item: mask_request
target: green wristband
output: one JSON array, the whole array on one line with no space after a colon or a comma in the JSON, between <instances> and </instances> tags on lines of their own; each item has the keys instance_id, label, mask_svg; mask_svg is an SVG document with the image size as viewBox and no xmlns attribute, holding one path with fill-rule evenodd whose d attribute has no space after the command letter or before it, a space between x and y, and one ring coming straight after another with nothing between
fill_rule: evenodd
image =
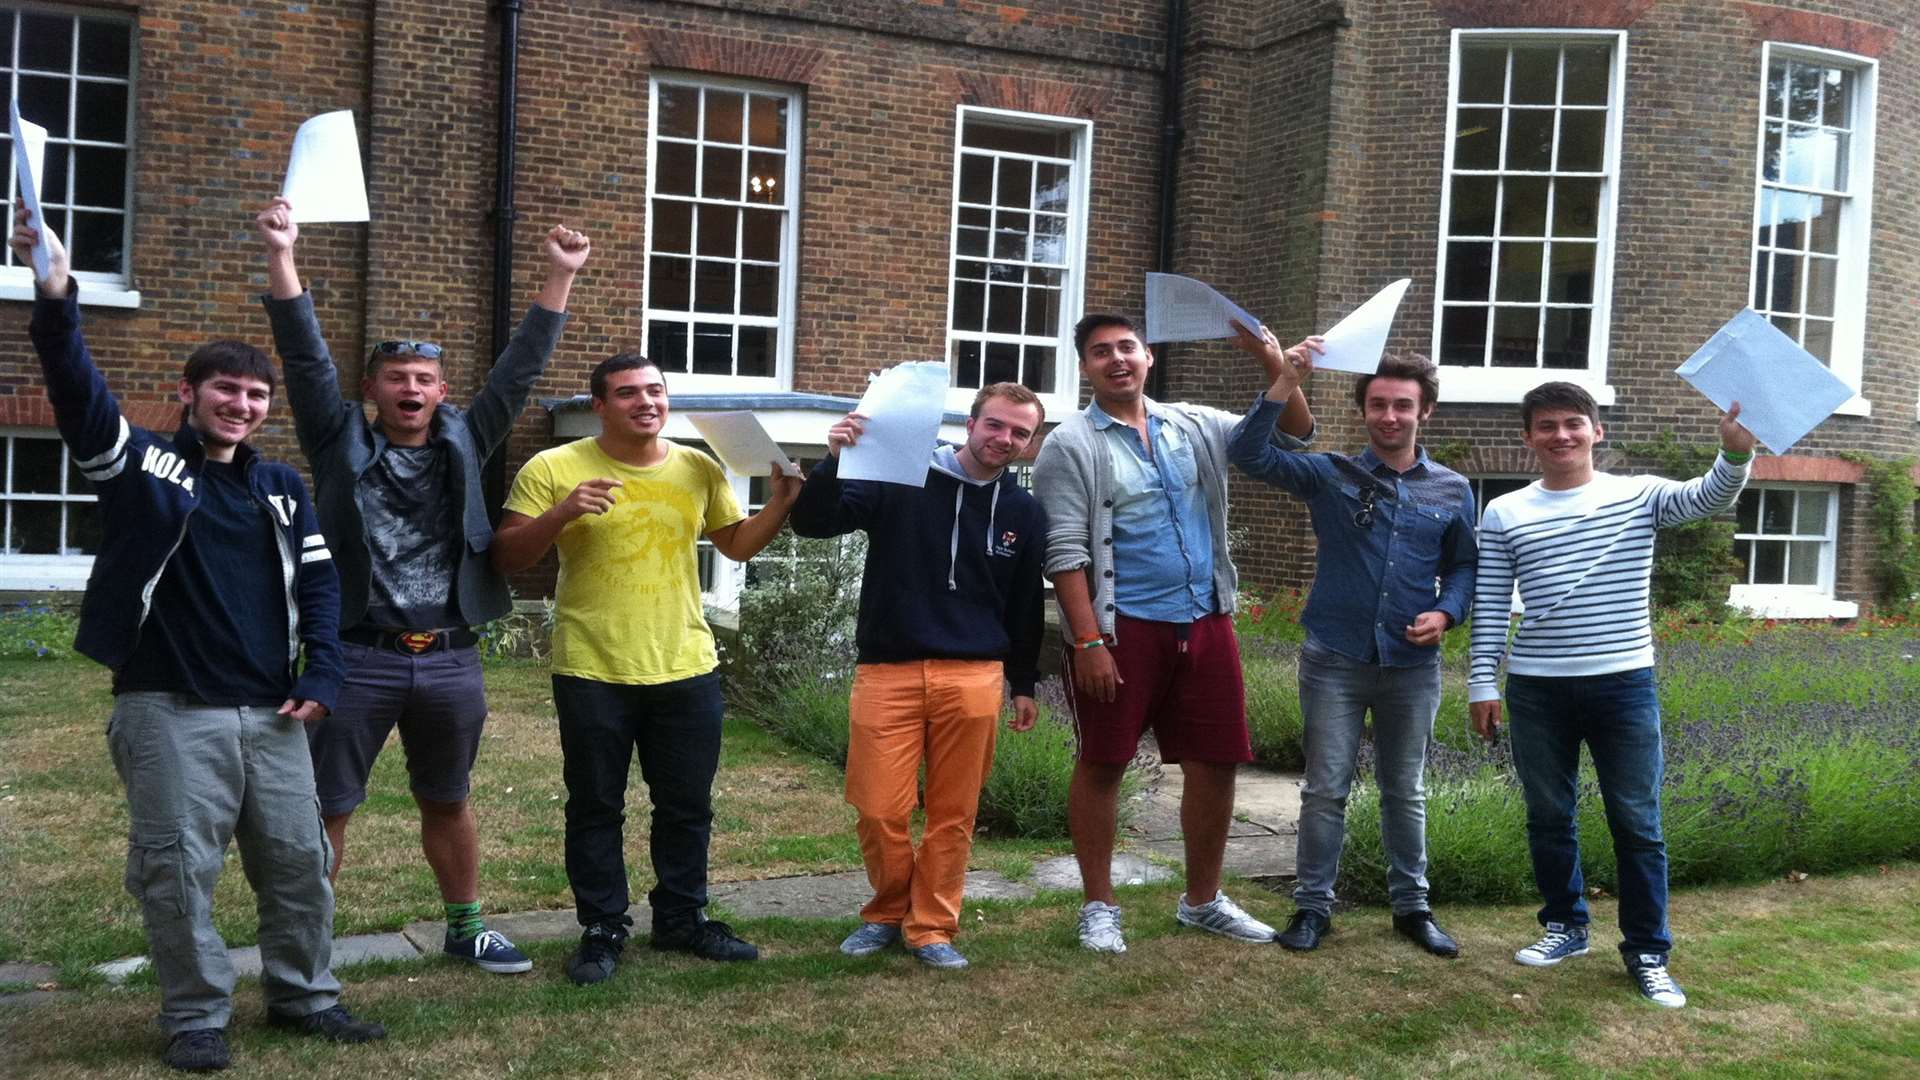
<instances>
[{"instance_id":1,"label":"green wristband","mask_svg":"<svg viewBox=\"0 0 1920 1080\"><path fill-rule=\"evenodd\" d=\"M1752 460L1753 456L1753 451L1743 452L1735 452L1726 450L1723 448L1721 452L1728 462L1734 464L1745 464Z\"/></svg>"}]
</instances>

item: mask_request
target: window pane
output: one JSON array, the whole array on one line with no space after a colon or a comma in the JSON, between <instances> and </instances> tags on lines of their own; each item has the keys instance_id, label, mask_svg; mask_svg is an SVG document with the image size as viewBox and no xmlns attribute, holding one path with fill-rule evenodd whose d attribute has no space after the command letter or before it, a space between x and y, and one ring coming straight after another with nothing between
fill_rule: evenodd
<instances>
[{"instance_id":1,"label":"window pane","mask_svg":"<svg viewBox=\"0 0 1920 1080\"><path fill-rule=\"evenodd\" d=\"M1019 380L1019 346L1007 343L992 342L986 345L982 385L998 382Z\"/></svg>"},{"instance_id":2,"label":"window pane","mask_svg":"<svg viewBox=\"0 0 1920 1080\"><path fill-rule=\"evenodd\" d=\"M124 143L127 139L128 85L111 83L78 82L77 87L76 118L77 137L85 139Z\"/></svg>"},{"instance_id":3,"label":"window pane","mask_svg":"<svg viewBox=\"0 0 1920 1080\"><path fill-rule=\"evenodd\" d=\"M956 263L955 276L960 279L969 280L986 280L987 270L987 262L964 259L958 259Z\"/></svg>"},{"instance_id":4,"label":"window pane","mask_svg":"<svg viewBox=\"0 0 1920 1080\"><path fill-rule=\"evenodd\" d=\"M743 265L740 270L740 314L745 315L770 317L777 316L778 310L779 268L774 266Z\"/></svg>"},{"instance_id":5,"label":"window pane","mask_svg":"<svg viewBox=\"0 0 1920 1080\"><path fill-rule=\"evenodd\" d=\"M1548 191L1551 181L1544 177L1509 177L1504 179L1501 209L1501 237L1537 237L1545 235L1545 227Z\"/></svg>"},{"instance_id":6,"label":"window pane","mask_svg":"<svg viewBox=\"0 0 1920 1080\"><path fill-rule=\"evenodd\" d=\"M696 262L694 287L694 310L701 312L720 313L733 313L736 270L737 264L718 260L702 259Z\"/></svg>"},{"instance_id":7,"label":"window pane","mask_svg":"<svg viewBox=\"0 0 1920 1080\"><path fill-rule=\"evenodd\" d=\"M1484 367L1488 320L1487 309L1483 307L1448 307L1443 310L1441 336L1440 363Z\"/></svg>"},{"instance_id":8,"label":"window pane","mask_svg":"<svg viewBox=\"0 0 1920 1080\"><path fill-rule=\"evenodd\" d=\"M652 202L653 217L651 243L655 251L686 254L691 252L692 232L692 205L684 202L657 199Z\"/></svg>"},{"instance_id":9,"label":"window pane","mask_svg":"<svg viewBox=\"0 0 1920 1080\"><path fill-rule=\"evenodd\" d=\"M1022 325L1024 290L1017 286L993 285L989 287L988 331L1001 334L1020 334Z\"/></svg>"},{"instance_id":10,"label":"window pane","mask_svg":"<svg viewBox=\"0 0 1920 1080\"><path fill-rule=\"evenodd\" d=\"M67 79L22 75L18 79L18 99L21 117L46 127L51 138L65 138L69 136L68 119L68 93L70 84Z\"/></svg>"},{"instance_id":11,"label":"window pane","mask_svg":"<svg viewBox=\"0 0 1920 1080\"><path fill-rule=\"evenodd\" d=\"M1025 334L1036 337L1053 336L1059 332L1059 290L1040 287L1028 287L1026 298Z\"/></svg>"},{"instance_id":12,"label":"window pane","mask_svg":"<svg viewBox=\"0 0 1920 1080\"><path fill-rule=\"evenodd\" d=\"M1793 515L1797 492L1781 489L1762 489L1761 532L1766 535L1789 535L1793 533Z\"/></svg>"},{"instance_id":13,"label":"window pane","mask_svg":"<svg viewBox=\"0 0 1920 1080\"><path fill-rule=\"evenodd\" d=\"M1064 165L1043 163L1036 166L1034 204L1036 209L1064 213L1067 209L1070 196L1070 170Z\"/></svg>"},{"instance_id":14,"label":"window pane","mask_svg":"<svg viewBox=\"0 0 1920 1080\"><path fill-rule=\"evenodd\" d=\"M1456 131L1454 168L1466 170L1488 170L1497 168L1500 160L1499 155L1502 111L1497 109L1461 108L1458 112Z\"/></svg>"},{"instance_id":15,"label":"window pane","mask_svg":"<svg viewBox=\"0 0 1920 1080\"><path fill-rule=\"evenodd\" d=\"M746 209L743 213L743 223L742 254L744 258L766 261L778 261L780 257L783 221L783 215L777 211Z\"/></svg>"},{"instance_id":16,"label":"window pane","mask_svg":"<svg viewBox=\"0 0 1920 1080\"><path fill-rule=\"evenodd\" d=\"M1456 241L1448 244L1445 299L1484 301L1490 299L1493 250L1492 242Z\"/></svg>"},{"instance_id":17,"label":"window pane","mask_svg":"<svg viewBox=\"0 0 1920 1080\"><path fill-rule=\"evenodd\" d=\"M19 63L20 68L64 72L71 71L74 21L72 16L28 13L23 13L20 20Z\"/></svg>"},{"instance_id":18,"label":"window pane","mask_svg":"<svg viewBox=\"0 0 1920 1080\"><path fill-rule=\"evenodd\" d=\"M56 502L16 502L9 503L11 510L11 526L8 539L8 549L11 554L56 555L60 553L60 504Z\"/></svg>"},{"instance_id":19,"label":"window pane","mask_svg":"<svg viewBox=\"0 0 1920 1080\"><path fill-rule=\"evenodd\" d=\"M730 206L701 205L698 209L698 253L702 255L718 256L731 258L735 255L739 211Z\"/></svg>"},{"instance_id":20,"label":"window pane","mask_svg":"<svg viewBox=\"0 0 1920 1080\"><path fill-rule=\"evenodd\" d=\"M1793 62L1789 66L1788 91L1788 120L1809 123L1819 123L1823 78L1821 69L1815 66Z\"/></svg>"},{"instance_id":21,"label":"window pane","mask_svg":"<svg viewBox=\"0 0 1920 1080\"><path fill-rule=\"evenodd\" d=\"M1740 495L1736 508L1736 529L1738 533L1751 534L1757 532L1760 498L1760 493L1758 489L1749 488Z\"/></svg>"},{"instance_id":22,"label":"window pane","mask_svg":"<svg viewBox=\"0 0 1920 1080\"><path fill-rule=\"evenodd\" d=\"M732 329L728 324L710 323L696 323L692 343L692 371L697 374L727 375L732 373Z\"/></svg>"},{"instance_id":23,"label":"window pane","mask_svg":"<svg viewBox=\"0 0 1920 1080\"><path fill-rule=\"evenodd\" d=\"M986 297L986 287L983 282L959 280L954 282L953 317L952 327L956 330L976 332L984 329Z\"/></svg>"},{"instance_id":24,"label":"window pane","mask_svg":"<svg viewBox=\"0 0 1920 1080\"><path fill-rule=\"evenodd\" d=\"M1824 123L1830 126L1843 127L1852 127L1851 105L1854 74L1850 71L1829 68L1825 73L1822 113Z\"/></svg>"},{"instance_id":25,"label":"window pane","mask_svg":"<svg viewBox=\"0 0 1920 1080\"><path fill-rule=\"evenodd\" d=\"M771 327L757 326L740 326L739 331L739 347L737 375L753 377L771 377L775 374L776 344L777 330Z\"/></svg>"},{"instance_id":26,"label":"window pane","mask_svg":"<svg viewBox=\"0 0 1920 1080\"><path fill-rule=\"evenodd\" d=\"M1834 259L1810 256L1805 264L1807 280L1805 311L1808 315L1830 317L1835 314L1838 261Z\"/></svg>"},{"instance_id":27,"label":"window pane","mask_svg":"<svg viewBox=\"0 0 1920 1080\"><path fill-rule=\"evenodd\" d=\"M1753 583L1767 585L1784 584L1786 579L1785 568L1787 543L1779 541L1755 541L1754 546Z\"/></svg>"},{"instance_id":28,"label":"window pane","mask_svg":"<svg viewBox=\"0 0 1920 1080\"><path fill-rule=\"evenodd\" d=\"M997 217L997 227L994 233L994 257L1001 260L1026 261L1028 254L1028 230L1030 226L1030 215L1015 213L999 213Z\"/></svg>"},{"instance_id":29,"label":"window pane","mask_svg":"<svg viewBox=\"0 0 1920 1080\"><path fill-rule=\"evenodd\" d=\"M785 98L765 95L752 95L750 108L749 141L753 146L783 148L787 145L787 102Z\"/></svg>"},{"instance_id":30,"label":"window pane","mask_svg":"<svg viewBox=\"0 0 1920 1080\"><path fill-rule=\"evenodd\" d=\"M1823 543L1815 541L1793 542L1789 545L1790 553L1787 584L1799 586L1818 586L1820 582L1820 568Z\"/></svg>"},{"instance_id":31,"label":"window pane","mask_svg":"<svg viewBox=\"0 0 1920 1080\"><path fill-rule=\"evenodd\" d=\"M1802 319L1790 314L1774 314L1769 316L1769 321L1784 334L1797 342L1801 340L1801 333Z\"/></svg>"},{"instance_id":32,"label":"window pane","mask_svg":"<svg viewBox=\"0 0 1920 1080\"><path fill-rule=\"evenodd\" d=\"M1492 365L1498 367L1537 367L1539 309L1528 307L1524 308L1495 308L1492 356Z\"/></svg>"},{"instance_id":33,"label":"window pane","mask_svg":"<svg viewBox=\"0 0 1920 1080\"><path fill-rule=\"evenodd\" d=\"M988 204L992 202L994 159L985 156L969 154L961 157L959 198L962 203Z\"/></svg>"},{"instance_id":34,"label":"window pane","mask_svg":"<svg viewBox=\"0 0 1920 1080\"><path fill-rule=\"evenodd\" d=\"M647 355L662 371L679 372L687 371L688 328L686 323L656 320L649 324Z\"/></svg>"},{"instance_id":35,"label":"window pane","mask_svg":"<svg viewBox=\"0 0 1920 1080\"><path fill-rule=\"evenodd\" d=\"M744 95L737 92L707 88L705 92L705 128L703 135L704 141L737 144L743 142L742 135L744 107Z\"/></svg>"},{"instance_id":36,"label":"window pane","mask_svg":"<svg viewBox=\"0 0 1920 1080\"><path fill-rule=\"evenodd\" d=\"M1029 162L1003 159L999 164L996 192L996 201L999 206L1014 209L1026 209L1030 207L1031 199L1032 167Z\"/></svg>"},{"instance_id":37,"label":"window pane","mask_svg":"<svg viewBox=\"0 0 1920 1080\"><path fill-rule=\"evenodd\" d=\"M1813 186L1818 172L1818 161L1821 151L1821 129L1806 126L1788 125L1786 132L1786 143L1784 153L1784 182L1795 186Z\"/></svg>"},{"instance_id":38,"label":"window pane","mask_svg":"<svg viewBox=\"0 0 1920 1080\"><path fill-rule=\"evenodd\" d=\"M1565 66L1563 82L1562 101L1566 104L1604 105L1609 101L1611 46L1568 45L1565 49Z\"/></svg>"},{"instance_id":39,"label":"window pane","mask_svg":"<svg viewBox=\"0 0 1920 1080\"><path fill-rule=\"evenodd\" d=\"M70 233L71 263L73 269L106 273L119 273L125 270L125 216L119 213L75 212Z\"/></svg>"},{"instance_id":40,"label":"window pane","mask_svg":"<svg viewBox=\"0 0 1920 1080\"><path fill-rule=\"evenodd\" d=\"M1056 351L1054 346L1029 345L1025 347L1022 376L1023 383L1037 393L1052 393Z\"/></svg>"},{"instance_id":41,"label":"window pane","mask_svg":"<svg viewBox=\"0 0 1920 1080\"><path fill-rule=\"evenodd\" d=\"M1504 99L1507 56L1506 48L1499 46L1463 46L1460 53L1459 102L1464 103L1501 103Z\"/></svg>"},{"instance_id":42,"label":"window pane","mask_svg":"<svg viewBox=\"0 0 1920 1080\"><path fill-rule=\"evenodd\" d=\"M81 19L80 24L80 40L78 58L78 70L83 74L123 77L129 76L131 71L131 28L128 24L95 19Z\"/></svg>"},{"instance_id":43,"label":"window pane","mask_svg":"<svg viewBox=\"0 0 1920 1080\"><path fill-rule=\"evenodd\" d=\"M1034 216L1035 237L1031 257L1032 261L1064 266L1068 258L1066 242L1067 218L1063 215L1041 214Z\"/></svg>"},{"instance_id":44,"label":"window pane","mask_svg":"<svg viewBox=\"0 0 1920 1080\"><path fill-rule=\"evenodd\" d=\"M1773 232L1773 247L1784 250L1804 250L1806 237L1805 222L1809 212L1809 196L1792 192L1780 191L1775 193L1771 203L1775 228Z\"/></svg>"},{"instance_id":45,"label":"window pane","mask_svg":"<svg viewBox=\"0 0 1920 1080\"><path fill-rule=\"evenodd\" d=\"M1516 104L1551 104L1555 102L1560 50L1557 45L1547 46L1517 46L1513 48L1512 84L1510 102Z\"/></svg>"},{"instance_id":46,"label":"window pane","mask_svg":"<svg viewBox=\"0 0 1920 1080\"><path fill-rule=\"evenodd\" d=\"M691 288L691 261L687 259L666 257L656 255L649 262L648 305L655 308L674 310L685 310L689 307Z\"/></svg>"},{"instance_id":47,"label":"window pane","mask_svg":"<svg viewBox=\"0 0 1920 1080\"><path fill-rule=\"evenodd\" d=\"M1823 536L1827 534L1828 522L1829 496L1824 492L1803 492L1797 501L1798 511L1794 533L1804 536Z\"/></svg>"},{"instance_id":48,"label":"window pane","mask_svg":"<svg viewBox=\"0 0 1920 1080\"><path fill-rule=\"evenodd\" d=\"M98 511L95 504L83 503L68 503L67 508L67 533L66 537L67 555L93 555L98 553L101 540L101 531Z\"/></svg>"},{"instance_id":49,"label":"window pane","mask_svg":"<svg viewBox=\"0 0 1920 1080\"><path fill-rule=\"evenodd\" d=\"M1773 269L1768 307L1771 311L1797 314L1800 310L1800 279L1801 257L1793 254L1775 254L1773 258Z\"/></svg>"},{"instance_id":50,"label":"window pane","mask_svg":"<svg viewBox=\"0 0 1920 1080\"><path fill-rule=\"evenodd\" d=\"M699 88L659 83L657 95L657 114L655 118L655 135L660 136L692 139L698 136L699 104Z\"/></svg>"},{"instance_id":51,"label":"window pane","mask_svg":"<svg viewBox=\"0 0 1920 1080\"><path fill-rule=\"evenodd\" d=\"M1510 301L1539 301L1542 269L1545 246L1539 243L1506 242L1500 245L1496 299Z\"/></svg>"},{"instance_id":52,"label":"window pane","mask_svg":"<svg viewBox=\"0 0 1920 1080\"><path fill-rule=\"evenodd\" d=\"M1072 134L1070 130L1011 125L998 123L969 115L964 124L962 142L966 147L1069 159L1072 155Z\"/></svg>"},{"instance_id":53,"label":"window pane","mask_svg":"<svg viewBox=\"0 0 1920 1080\"><path fill-rule=\"evenodd\" d=\"M1834 323L1830 320L1809 318L1805 323L1804 340L1801 344L1805 350L1823 363L1831 365Z\"/></svg>"},{"instance_id":54,"label":"window pane","mask_svg":"<svg viewBox=\"0 0 1920 1080\"><path fill-rule=\"evenodd\" d=\"M1551 165L1554 124L1554 110L1511 110L1508 115L1506 166L1509 170L1546 171Z\"/></svg>"},{"instance_id":55,"label":"window pane","mask_svg":"<svg viewBox=\"0 0 1920 1080\"><path fill-rule=\"evenodd\" d=\"M748 154L748 176L745 197L747 201L772 205L785 205L788 193L784 187L785 179L786 155L781 153L754 151Z\"/></svg>"},{"instance_id":56,"label":"window pane","mask_svg":"<svg viewBox=\"0 0 1920 1080\"><path fill-rule=\"evenodd\" d=\"M1596 178L1555 179L1553 194L1553 235L1557 237L1596 237L1599 214L1601 181Z\"/></svg>"},{"instance_id":57,"label":"window pane","mask_svg":"<svg viewBox=\"0 0 1920 1080\"><path fill-rule=\"evenodd\" d=\"M1451 236L1494 236L1495 209L1499 178L1491 176L1462 176L1455 179L1451 188L1448 231Z\"/></svg>"},{"instance_id":58,"label":"window pane","mask_svg":"<svg viewBox=\"0 0 1920 1080\"><path fill-rule=\"evenodd\" d=\"M1787 65L1785 61L1777 60L1770 63L1765 102L1765 116L1770 119L1780 119L1786 116L1786 91Z\"/></svg>"},{"instance_id":59,"label":"window pane","mask_svg":"<svg viewBox=\"0 0 1920 1080\"><path fill-rule=\"evenodd\" d=\"M13 493L60 494L60 472L62 460L62 444L57 440L37 438L16 437L12 440L11 485L9 490Z\"/></svg>"},{"instance_id":60,"label":"window pane","mask_svg":"<svg viewBox=\"0 0 1920 1080\"><path fill-rule=\"evenodd\" d=\"M743 151L708 146L702 149L702 168L700 190L702 197L729 200L739 200L742 196Z\"/></svg>"},{"instance_id":61,"label":"window pane","mask_svg":"<svg viewBox=\"0 0 1920 1080\"><path fill-rule=\"evenodd\" d=\"M10 69L13 65L15 19L10 15L0 16L0 69Z\"/></svg>"},{"instance_id":62,"label":"window pane","mask_svg":"<svg viewBox=\"0 0 1920 1080\"><path fill-rule=\"evenodd\" d=\"M1543 346L1542 361L1543 367L1557 369L1583 369L1587 367L1592 314L1590 309L1579 308L1575 309L1548 309L1546 313L1546 336Z\"/></svg>"},{"instance_id":63,"label":"window pane","mask_svg":"<svg viewBox=\"0 0 1920 1080\"><path fill-rule=\"evenodd\" d=\"M1603 168L1606 113L1596 111L1567 111L1560 114L1559 156L1555 168L1564 172L1598 172Z\"/></svg>"},{"instance_id":64,"label":"window pane","mask_svg":"<svg viewBox=\"0 0 1920 1080\"><path fill-rule=\"evenodd\" d=\"M1808 221L1807 230L1809 246L1812 251L1828 254L1838 253L1839 219L1843 199L1829 197L1807 196L1808 209L1807 216Z\"/></svg>"},{"instance_id":65,"label":"window pane","mask_svg":"<svg viewBox=\"0 0 1920 1080\"><path fill-rule=\"evenodd\" d=\"M656 144L656 153L654 182L656 192L666 194L695 195L696 150L692 145L661 142Z\"/></svg>"},{"instance_id":66,"label":"window pane","mask_svg":"<svg viewBox=\"0 0 1920 1080\"><path fill-rule=\"evenodd\" d=\"M955 341L954 386L966 388L977 388L983 385L980 376L982 345L977 341Z\"/></svg>"},{"instance_id":67,"label":"window pane","mask_svg":"<svg viewBox=\"0 0 1920 1080\"><path fill-rule=\"evenodd\" d=\"M125 188L127 161L127 150L78 146L73 149L75 163L73 189L74 202L79 205L120 208L125 206Z\"/></svg>"},{"instance_id":68,"label":"window pane","mask_svg":"<svg viewBox=\"0 0 1920 1080\"><path fill-rule=\"evenodd\" d=\"M1751 305L1758 311L1764 311L1768 309L1767 299L1769 295L1769 278L1772 261L1771 257L1763 253L1755 262L1754 289Z\"/></svg>"},{"instance_id":69,"label":"window pane","mask_svg":"<svg viewBox=\"0 0 1920 1080\"><path fill-rule=\"evenodd\" d=\"M1592 303L1596 248L1593 244L1569 242L1557 242L1552 246L1547 298L1554 303Z\"/></svg>"},{"instance_id":70,"label":"window pane","mask_svg":"<svg viewBox=\"0 0 1920 1080\"><path fill-rule=\"evenodd\" d=\"M1762 166L1763 178L1770 182L1780 182L1784 163L1783 154L1783 131L1781 123L1769 121L1765 127L1763 146L1763 162Z\"/></svg>"},{"instance_id":71,"label":"window pane","mask_svg":"<svg viewBox=\"0 0 1920 1080\"><path fill-rule=\"evenodd\" d=\"M1753 541L1739 540L1735 544L1735 556L1742 565L1741 580L1749 584L1753 583Z\"/></svg>"}]
</instances>

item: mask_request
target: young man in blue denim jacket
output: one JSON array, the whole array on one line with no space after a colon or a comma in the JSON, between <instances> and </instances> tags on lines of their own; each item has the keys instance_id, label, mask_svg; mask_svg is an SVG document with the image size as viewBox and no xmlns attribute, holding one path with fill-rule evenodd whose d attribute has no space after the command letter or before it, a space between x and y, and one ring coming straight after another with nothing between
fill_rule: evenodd
<instances>
[{"instance_id":1,"label":"young man in blue denim jacket","mask_svg":"<svg viewBox=\"0 0 1920 1080\"><path fill-rule=\"evenodd\" d=\"M1435 924L1427 901L1424 767L1441 693L1440 639L1466 617L1475 579L1474 500L1466 478L1430 460L1418 444L1419 425L1430 416L1439 391L1436 368L1427 358L1389 356L1355 385L1354 397L1368 432L1369 446L1358 455L1291 452L1270 438L1287 400L1310 371L1317 337L1284 352L1270 331L1237 328L1236 344L1265 365L1273 384L1232 434L1228 455L1240 469L1307 501L1318 545L1315 580L1301 621L1308 632L1298 662L1306 760L1299 831L1296 912L1277 940L1290 950L1311 951L1328 932L1345 827L1345 812L1366 717L1372 715L1394 928L1437 956L1457 956L1457 944Z\"/></svg>"}]
</instances>

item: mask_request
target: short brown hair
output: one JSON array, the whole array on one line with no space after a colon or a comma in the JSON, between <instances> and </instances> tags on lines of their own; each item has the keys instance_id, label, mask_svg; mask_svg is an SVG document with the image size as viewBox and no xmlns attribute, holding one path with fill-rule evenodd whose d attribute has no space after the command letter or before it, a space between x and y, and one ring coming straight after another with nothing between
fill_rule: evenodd
<instances>
[{"instance_id":1,"label":"short brown hair","mask_svg":"<svg viewBox=\"0 0 1920 1080\"><path fill-rule=\"evenodd\" d=\"M1125 315L1114 313L1096 313L1087 315L1078 321L1074 329L1074 342L1077 356L1083 360L1087 341L1095 331L1109 327L1122 327L1131 332L1144 343L1144 332L1142 326L1133 319Z\"/></svg>"},{"instance_id":2,"label":"short brown hair","mask_svg":"<svg viewBox=\"0 0 1920 1080\"><path fill-rule=\"evenodd\" d=\"M1584 413L1595 427L1599 424L1598 405L1589 392L1576 384L1562 381L1542 383L1529 391L1522 397L1521 408L1523 430L1530 430L1531 422L1536 411L1567 411Z\"/></svg>"},{"instance_id":3,"label":"short brown hair","mask_svg":"<svg viewBox=\"0 0 1920 1080\"><path fill-rule=\"evenodd\" d=\"M1045 407L1038 395L1031 389L1023 384L1015 382L996 382L982 387L975 396L969 414L970 418L977 418L986 402L997 397L1006 399L1020 405L1034 405L1039 415L1039 423L1045 423Z\"/></svg>"},{"instance_id":4,"label":"short brown hair","mask_svg":"<svg viewBox=\"0 0 1920 1080\"><path fill-rule=\"evenodd\" d=\"M1437 368L1427 356L1418 353L1406 354L1387 353L1383 355L1376 371L1362 376L1355 385L1353 397L1357 408L1364 412L1367 394L1372 380L1382 377L1412 381L1419 385L1422 410L1430 409L1437 400L1439 385Z\"/></svg>"}]
</instances>

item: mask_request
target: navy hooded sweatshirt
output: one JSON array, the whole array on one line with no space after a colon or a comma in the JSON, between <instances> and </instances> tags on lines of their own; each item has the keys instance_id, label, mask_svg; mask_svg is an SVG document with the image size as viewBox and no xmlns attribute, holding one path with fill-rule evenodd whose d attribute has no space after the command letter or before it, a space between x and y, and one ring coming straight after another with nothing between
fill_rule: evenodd
<instances>
[{"instance_id":1,"label":"navy hooded sweatshirt","mask_svg":"<svg viewBox=\"0 0 1920 1080\"><path fill-rule=\"evenodd\" d=\"M934 452L924 487L838 479L838 456L827 457L811 472L788 518L797 535L825 539L861 530L870 538L858 614L856 639L859 663L886 663L933 659L1002 660L1013 695L1032 696L1043 632L1043 579L1046 520L1040 505L1007 470L994 481L973 480L960 466L954 447L941 445Z\"/></svg>"}]
</instances>

